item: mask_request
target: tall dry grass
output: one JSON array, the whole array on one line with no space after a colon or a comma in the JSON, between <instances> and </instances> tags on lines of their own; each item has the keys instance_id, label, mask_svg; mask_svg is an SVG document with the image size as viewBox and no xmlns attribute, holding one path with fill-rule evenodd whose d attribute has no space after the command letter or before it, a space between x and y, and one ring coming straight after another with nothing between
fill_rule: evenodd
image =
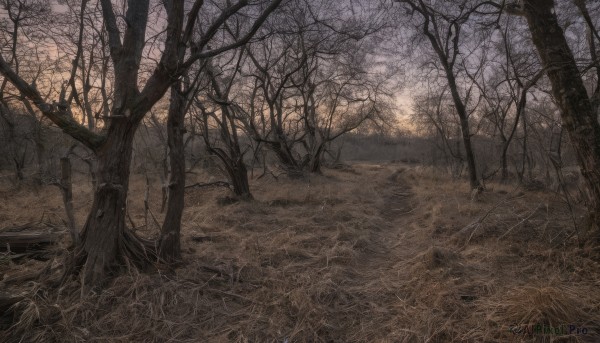
<instances>
[{"instance_id":1,"label":"tall dry grass","mask_svg":"<svg viewBox=\"0 0 600 343\"><path fill-rule=\"evenodd\" d=\"M471 201L467 183L426 168L386 164L356 164L342 170L326 170L325 175L296 180L262 178L251 182L256 201L229 204L218 200L230 194L226 189L188 189L183 230L184 264L175 271L161 270L142 275L133 270L118 277L99 294L82 295L76 279L57 291L38 281L4 286L26 298L16 305L21 315L10 330L0 333L7 342L347 342L415 342L598 341L600 305L598 251L582 228L575 231L574 224L581 224L579 206L573 214L559 196L543 191L527 191L513 185L492 185L475 201ZM42 212L61 216L58 191L44 189L34 198L26 191L11 196L12 204L1 204L2 225L31 220ZM143 199L145 180L133 179L129 213L141 233L151 238L158 231L154 224L144 226ZM554 335L516 333L514 329L539 324L546 326L574 325L588 330L588 334ZM76 195L80 224L91 193L82 179ZM3 267L4 281L21 268L43 268L43 262ZM160 186L155 184L151 190L152 210L160 222ZM18 212L26 204L39 210ZM60 272L60 256L52 265ZM199 182L210 176L198 174Z\"/></svg>"}]
</instances>

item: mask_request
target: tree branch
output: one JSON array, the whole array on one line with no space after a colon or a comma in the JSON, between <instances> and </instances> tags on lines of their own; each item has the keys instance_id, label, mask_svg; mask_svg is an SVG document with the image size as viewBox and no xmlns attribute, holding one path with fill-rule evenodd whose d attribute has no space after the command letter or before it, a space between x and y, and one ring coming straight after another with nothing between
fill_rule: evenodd
<instances>
[{"instance_id":1,"label":"tree branch","mask_svg":"<svg viewBox=\"0 0 600 343\"><path fill-rule=\"evenodd\" d=\"M31 100L40 111L66 133L92 150L95 151L101 146L106 137L96 134L80 124L67 114L68 107L64 104L52 105L45 102L39 93L35 86L27 84L22 78L15 73L0 54L0 74L4 75L24 96Z\"/></svg>"},{"instance_id":2,"label":"tree branch","mask_svg":"<svg viewBox=\"0 0 600 343\"><path fill-rule=\"evenodd\" d=\"M214 49L206 51L201 50L205 46L199 46L200 50L197 52L192 54L192 55L183 65L184 68L187 68L193 64L196 60L201 59L213 57L219 54L229 50L234 49L247 44L266 20L269 15L276 9L283 0L273 0L269 6L264 10L260 16L255 22L249 32L241 39L233 43ZM223 24L223 22L229 17L225 18L220 17L220 19L225 19L219 25ZM204 43L207 44L208 42Z\"/></svg>"},{"instance_id":3,"label":"tree branch","mask_svg":"<svg viewBox=\"0 0 600 343\"><path fill-rule=\"evenodd\" d=\"M109 44L111 57L115 65L117 64L120 58L122 49L122 45L120 35L112 5L110 0L100 0L104 19L105 21L105 27L108 34Z\"/></svg>"}]
</instances>

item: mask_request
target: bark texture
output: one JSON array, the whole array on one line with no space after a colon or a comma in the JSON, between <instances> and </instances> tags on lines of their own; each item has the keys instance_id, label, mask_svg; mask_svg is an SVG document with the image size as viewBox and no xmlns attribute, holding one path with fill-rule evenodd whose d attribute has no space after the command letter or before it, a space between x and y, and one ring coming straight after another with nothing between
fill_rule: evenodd
<instances>
[{"instance_id":1,"label":"bark texture","mask_svg":"<svg viewBox=\"0 0 600 343\"><path fill-rule=\"evenodd\" d=\"M102 285L108 275L126 265L131 261L142 269L148 265L151 259L147 257L155 254L151 251L152 243L145 247L143 241L126 229L125 222L133 139L137 125L126 119L113 119L120 121L111 124L106 143L96 153L98 161L98 168L97 172L98 184L94 194L94 200L81 235L81 243L77 248L73 267L77 270L82 268L84 283L91 285Z\"/></svg>"},{"instance_id":2,"label":"bark texture","mask_svg":"<svg viewBox=\"0 0 600 343\"><path fill-rule=\"evenodd\" d=\"M171 87L170 104L167 125L170 171L169 175L167 201L167 210L161 231L159 253L161 258L168 262L175 262L181 259L180 233L181 221L184 205L185 181L185 167L184 144L183 138L185 131L185 101L184 97L180 92L180 80Z\"/></svg>"},{"instance_id":3,"label":"bark texture","mask_svg":"<svg viewBox=\"0 0 600 343\"><path fill-rule=\"evenodd\" d=\"M600 227L600 126L590 98L584 86L581 75L575 62L574 56L568 45L562 29L554 12L554 0L524 0L523 12L527 20L534 44L537 50L551 82L553 94L560 107L563 126L567 130L589 190L591 222L598 228Z\"/></svg>"}]
</instances>

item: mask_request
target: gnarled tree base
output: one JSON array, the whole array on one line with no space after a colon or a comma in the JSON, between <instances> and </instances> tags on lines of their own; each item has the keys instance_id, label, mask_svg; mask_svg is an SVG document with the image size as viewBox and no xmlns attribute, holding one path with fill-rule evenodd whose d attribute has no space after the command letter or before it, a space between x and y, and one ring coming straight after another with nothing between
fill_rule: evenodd
<instances>
[{"instance_id":1,"label":"gnarled tree base","mask_svg":"<svg viewBox=\"0 0 600 343\"><path fill-rule=\"evenodd\" d=\"M104 286L112 277L129 268L134 267L141 271L147 271L155 267L157 263L161 262L158 253L157 242L140 237L130 230L126 228L118 239L117 250L115 256L104 256L96 251L92 252L85 251L85 243L80 244L67 259L65 271L62 282L66 281L69 277L80 276L85 288L95 288Z\"/></svg>"}]
</instances>

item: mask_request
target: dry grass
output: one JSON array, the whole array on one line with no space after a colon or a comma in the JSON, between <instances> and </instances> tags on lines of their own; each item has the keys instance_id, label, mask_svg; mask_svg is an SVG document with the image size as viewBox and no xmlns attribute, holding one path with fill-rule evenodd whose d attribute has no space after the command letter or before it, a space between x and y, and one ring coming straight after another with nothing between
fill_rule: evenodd
<instances>
[{"instance_id":1,"label":"dry grass","mask_svg":"<svg viewBox=\"0 0 600 343\"><path fill-rule=\"evenodd\" d=\"M18 323L3 333L5 341L76 342L415 342L598 341L600 304L598 251L581 227L575 236L573 216L566 206L554 193L524 191L513 186L493 185L475 202L470 201L468 185L425 168L394 165L354 164L351 169L326 171L325 175L303 180L256 180L252 184L257 201L220 205L218 199L228 195L225 189L189 189L184 217L184 265L173 273L138 274L134 271L119 277L100 294L81 296L77 281L68 284L58 292L34 281L24 285L6 285L26 298L17 305L23 312ZM58 190L42 188L35 197L25 190L16 194L0 193L5 200L0 205L0 226L31 221L43 213L62 216ZM541 324L547 326L574 325L588 329L588 335L513 334L509 327ZM133 180L129 214L138 227L144 224L143 203L144 180ZM79 219L82 223L90 192L84 179L77 190ZM159 217L160 191L156 185L151 194L153 212ZM1 266L5 279L24 266ZM156 235L156 226L139 228L146 236ZM580 209L576 207L575 222L580 223ZM32 263L26 268L41 268L43 263ZM198 181L206 181L208 175L197 175Z\"/></svg>"}]
</instances>

